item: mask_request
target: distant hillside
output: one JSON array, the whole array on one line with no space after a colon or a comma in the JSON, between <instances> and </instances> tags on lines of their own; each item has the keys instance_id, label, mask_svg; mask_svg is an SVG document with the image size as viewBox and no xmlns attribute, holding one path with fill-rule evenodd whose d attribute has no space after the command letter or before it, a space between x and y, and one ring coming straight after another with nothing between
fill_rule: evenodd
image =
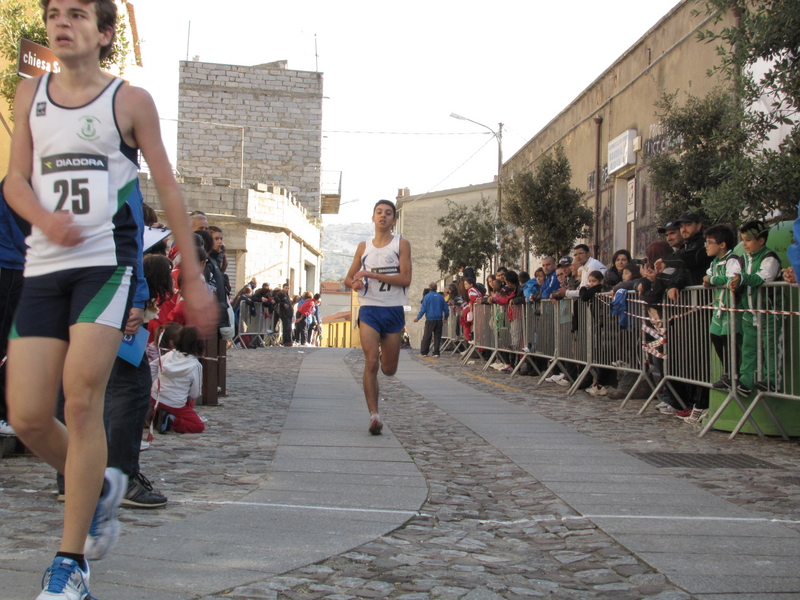
<instances>
[{"instance_id":1,"label":"distant hillside","mask_svg":"<svg viewBox=\"0 0 800 600\"><path fill-rule=\"evenodd\" d=\"M341 281L345 276L352 262L358 243L372 237L374 233L374 225L370 223L357 223L359 224L329 225L323 229L322 244L323 257L321 277L321 281Z\"/></svg>"}]
</instances>

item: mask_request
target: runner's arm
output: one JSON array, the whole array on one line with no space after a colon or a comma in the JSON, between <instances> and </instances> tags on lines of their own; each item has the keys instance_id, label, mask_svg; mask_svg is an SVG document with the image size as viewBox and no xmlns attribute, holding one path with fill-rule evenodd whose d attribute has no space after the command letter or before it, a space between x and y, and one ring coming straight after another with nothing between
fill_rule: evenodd
<instances>
[{"instance_id":1,"label":"runner's arm","mask_svg":"<svg viewBox=\"0 0 800 600\"><path fill-rule=\"evenodd\" d=\"M366 242L360 242L358 246L351 266L344 280L345 287L355 290L359 290L364 287L364 283L360 278L356 279L355 277L356 273L360 270L362 257L366 247Z\"/></svg>"},{"instance_id":2,"label":"runner's arm","mask_svg":"<svg viewBox=\"0 0 800 600\"><path fill-rule=\"evenodd\" d=\"M33 142L29 119L30 110L37 87L38 79L30 79L21 81L17 88L14 104L14 118L15 126L12 138L9 167L4 188L4 194L7 202L19 216L38 228L54 243L63 246L74 246L82 241L81 228L73 224L73 216L67 211L51 212L44 208L37 198L30 184L33 166Z\"/></svg>"},{"instance_id":3,"label":"runner's arm","mask_svg":"<svg viewBox=\"0 0 800 600\"><path fill-rule=\"evenodd\" d=\"M120 113L126 117L125 122L130 124L130 133L144 156L147 162L172 234L181 253L182 291L188 323L198 327L205 338L214 332L220 321L219 308L206 288L202 278L200 266L193 249L195 245L187 214L187 209L179 186L174 177L161 136L157 110L150 94L141 88L125 85L120 89L119 105Z\"/></svg>"}]
</instances>

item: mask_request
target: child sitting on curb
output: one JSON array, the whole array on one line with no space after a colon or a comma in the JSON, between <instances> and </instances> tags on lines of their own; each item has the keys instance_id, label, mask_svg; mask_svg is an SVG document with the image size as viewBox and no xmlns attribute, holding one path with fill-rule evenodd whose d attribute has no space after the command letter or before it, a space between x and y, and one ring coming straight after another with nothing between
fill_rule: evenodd
<instances>
[{"instance_id":1,"label":"child sitting on curb","mask_svg":"<svg viewBox=\"0 0 800 600\"><path fill-rule=\"evenodd\" d=\"M161 434L171 429L179 433L202 433L206 426L194 409L195 400L201 394L202 366L197 358L203 354L203 341L199 339L197 327L183 327L177 337L174 350L166 353L162 358L151 363L151 371L153 379L151 393L155 414L155 427Z\"/></svg>"}]
</instances>

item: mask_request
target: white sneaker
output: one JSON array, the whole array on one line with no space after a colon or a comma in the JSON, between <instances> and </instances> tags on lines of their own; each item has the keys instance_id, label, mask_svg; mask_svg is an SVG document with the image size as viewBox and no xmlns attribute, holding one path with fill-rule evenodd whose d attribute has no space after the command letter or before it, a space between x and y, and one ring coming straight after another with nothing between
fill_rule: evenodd
<instances>
[{"instance_id":1,"label":"white sneaker","mask_svg":"<svg viewBox=\"0 0 800 600\"><path fill-rule=\"evenodd\" d=\"M669 415L673 415L676 411L677 412L675 408L670 405L665 403L666 405L658 409L661 414Z\"/></svg>"},{"instance_id":2,"label":"white sneaker","mask_svg":"<svg viewBox=\"0 0 800 600\"><path fill-rule=\"evenodd\" d=\"M708 409L701 409L694 407L690 415L686 417L679 417L686 423L691 425L695 425L700 423L708 414Z\"/></svg>"},{"instance_id":3,"label":"white sneaker","mask_svg":"<svg viewBox=\"0 0 800 600\"><path fill-rule=\"evenodd\" d=\"M120 525L117 516L118 509L122 499L127 492L128 484L128 477L117 468L107 468L105 472L105 480L107 484L106 493L98 502L90 527L89 534L85 542L84 555L87 560L98 560L104 557L115 544L119 536Z\"/></svg>"},{"instance_id":4,"label":"white sneaker","mask_svg":"<svg viewBox=\"0 0 800 600\"><path fill-rule=\"evenodd\" d=\"M560 379L554 382L556 383L556 384L563 387L567 387L571 386L571 382L568 380L564 379Z\"/></svg>"},{"instance_id":5,"label":"white sneaker","mask_svg":"<svg viewBox=\"0 0 800 600\"><path fill-rule=\"evenodd\" d=\"M669 406L667 403L662 401L655 405L655 409L659 410L668 406Z\"/></svg>"},{"instance_id":6,"label":"white sneaker","mask_svg":"<svg viewBox=\"0 0 800 600\"><path fill-rule=\"evenodd\" d=\"M596 396L599 390L598 386L592 386L584 390L586 393L592 396Z\"/></svg>"},{"instance_id":7,"label":"white sneaker","mask_svg":"<svg viewBox=\"0 0 800 600\"><path fill-rule=\"evenodd\" d=\"M51 565L45 572L42 583L43 589L36 600L81 600L92 598L89 592L89 580L90 576L88 564L85 572L81 569L76 561L61 557L56 557Z\"/></svg>"},{"instance_id":8,"label":"white sneaker","mask_svg":"<svg viewBox=\"0 0 800 600\"><path fill-rule=\"evenodd\" d=\"M557 374L549 377L544 380L551 383L556 383L559 381L563 380L565 376L564 374Z\"/></svg>"},{"instance_id":9,"label":"white sneaker","mask_svg":"<svg viewBox=\"0 0 800 600\"><path fill-rule=\"evenodd\" d=\"M373 435L380 435L383 427L383 424L380 418L378 412L371 415L369 428L369 432Z\"/></svg>"},{"instance_id":10,"label":"white sneaker","mask_svg":"<svg viewBox=\"0 0 800 600\"><path fill-rule=\"evenodd\" d=\"M140 444L140 451L144 451L150 448L150 444L151 443L144 440L142 440Z\"/></svg>"},{"instance_id":11,"label":"white sneaker","mask_svg":"<svg viewBox=\"0 0 800 600\"><path fill-rule=\"evenodd\" d=\"M609 390L608 386L599 386L595 395L596 396L605 396L608 394Z\"/></svg>"},{"instance_id":12,"label":"white sneaker","mask_svg":"<svg viewBox=\"0 0 800 600\"><path fill-rule=\"evenodd\" d=\"M7 421L0 419L0 437L8 437L17 436L13 428Z\"/></svg>"}]
</instances>

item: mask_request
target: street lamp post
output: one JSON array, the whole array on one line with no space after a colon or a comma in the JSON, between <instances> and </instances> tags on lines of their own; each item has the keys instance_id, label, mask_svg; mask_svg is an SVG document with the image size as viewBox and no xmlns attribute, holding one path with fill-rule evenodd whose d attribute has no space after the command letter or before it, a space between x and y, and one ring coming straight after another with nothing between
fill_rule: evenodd
<instances>
[{"instance_id":1,"label":"street lamp post","mask_svg":"<svg viewBox=\"0 0 800 600\"><path fill-rule=\"evenodd\" d=\"M480 126L490 131L496 139L498 143L498 156L497 179L497 196L498 216L502 221L502 167L503 163L502 144L502 137L503 123L498 123L498 131L494 131L491 127L452 112L449 117L470 122ZM500 235L499 244L500 255L502 255L503 245L503 235Z\"/></svg>"}]
</instances>

